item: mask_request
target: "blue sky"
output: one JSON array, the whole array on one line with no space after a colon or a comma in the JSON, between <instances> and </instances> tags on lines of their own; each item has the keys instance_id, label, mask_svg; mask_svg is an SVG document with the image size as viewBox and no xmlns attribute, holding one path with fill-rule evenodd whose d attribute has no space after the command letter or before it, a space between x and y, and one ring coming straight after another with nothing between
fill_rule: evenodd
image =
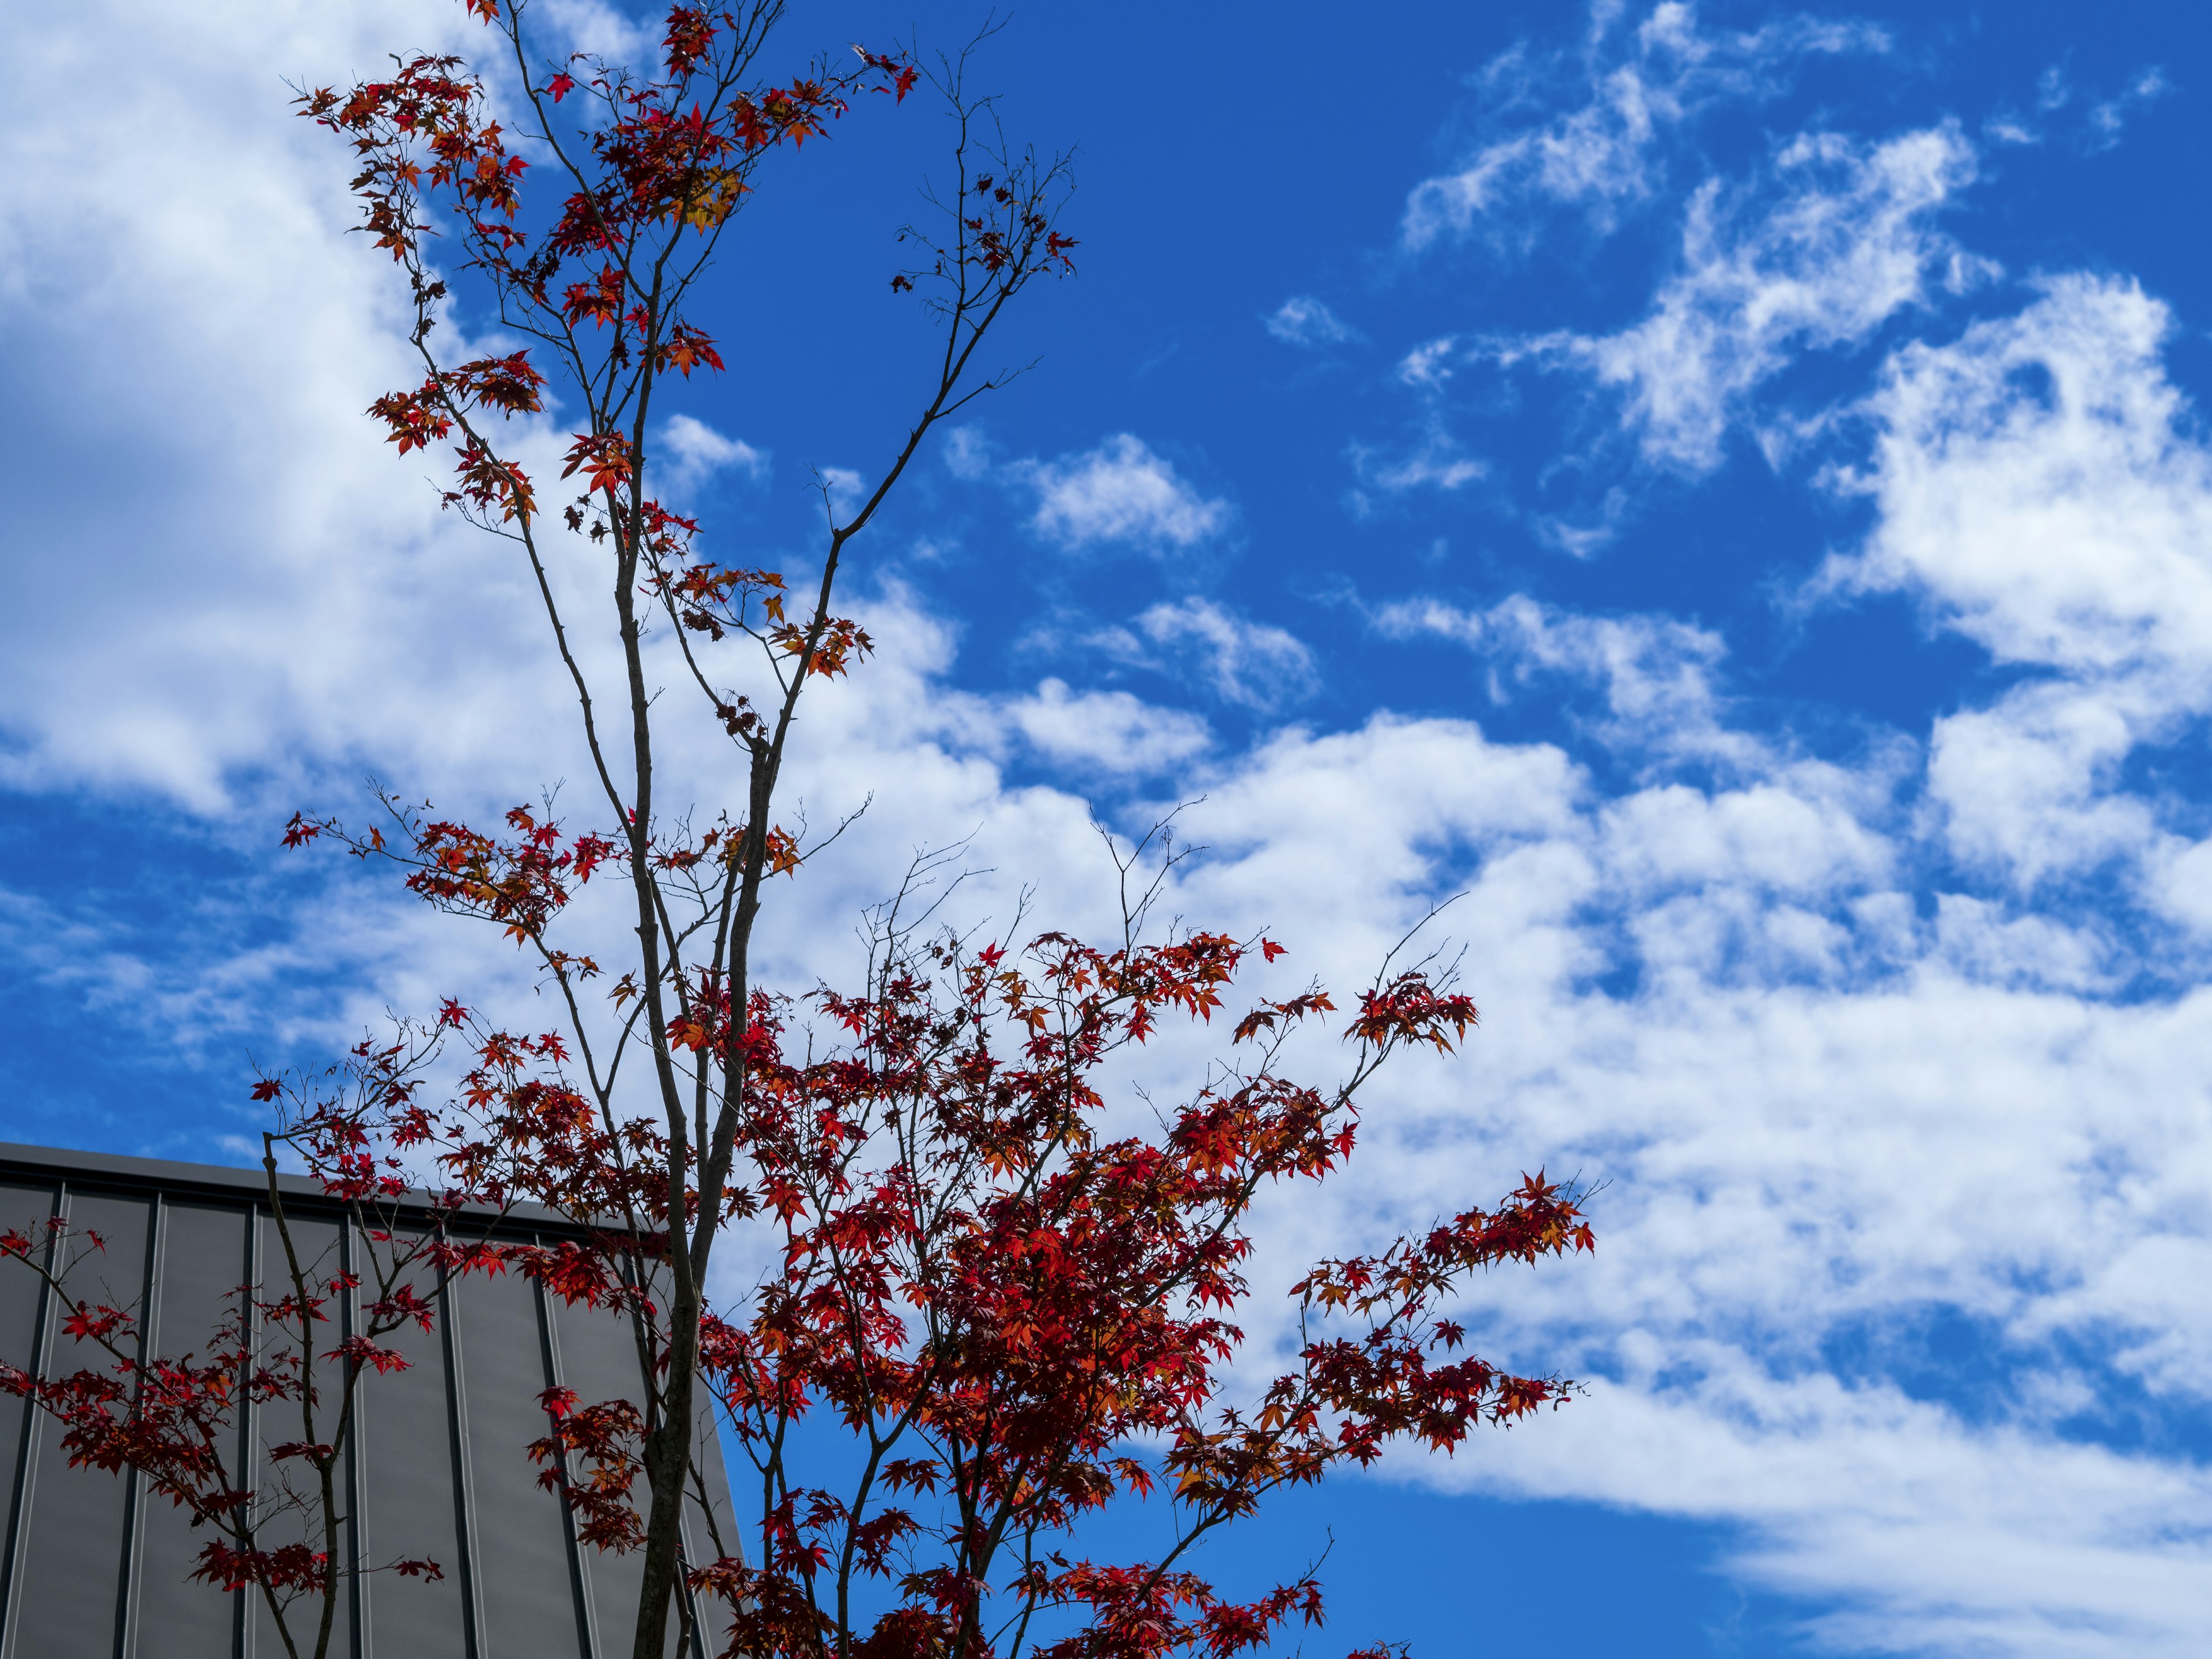
<instances>
[{"instance_id":1,"label":"blue sky","mask_svg":"<svg viewBox=\"0 0 2212 1659\"><path fill-rule=\"evenodd\" d=\"M1486 1285L1474 1310L1493 1351L1592 1379L1587 1399L1515 1435L1289 1507L1227 1565L1335 1544L1334 1648L1391 1635L1433 1655L1518 1633L1609 1654L2200 1654L2211 1646L2212 781L2202 757L2212 703L2212 293L2201 160L2212 150L2212 24L2181 5L1591 6L1195 7L1021 9L981 59L1012 131L1079 151L1079 278L1036 296L1003 348L1040 366L933 451L863 556L861 589L882 656L821 710L800 787L825 817L875 792L863 825L769 926L781 972L835 972L845 923L921 842L973 834L984 910L1033 881L1057 919L1096 921L1103 898L1087 816L1131 827L1180 799L1206 853L1176 895L1192 919L1275 930L1303 971L1354 981L1406 921L1446 893L1486 1027L1462 1065L1406 1069L1372 1105L1364 1155L1331 1198L1267 1213L1273 1267L1388 1235L1542 1164L1601 1181L1599 1260ZM343 165L286 112L287 82L343 81L395 48L478 43L436 3L94 4L10 16L0 118L0 353L10 519L0 570L0 1136L66 1146L236 1161L252 1143L248 1060L312 1062L380 1013L465 987L519 999L513 961L343 871L277 855L275 832L294 807L349 808L366 776L478 811L571 775L546 657L499 552L464 535L358 413L405 374L390 275L344 235ZM866 470L902 429L922 342L885 283L933 118L870 106L760 192L716 328L734 367L665 434L716 544L799 568L812 556L808 468ZM787 28L793 58L848 40L956 44L980 13L804 0ZM625 25L589 0L545 6L561 28L622 50Z\"/></svg>"}]
</instances>

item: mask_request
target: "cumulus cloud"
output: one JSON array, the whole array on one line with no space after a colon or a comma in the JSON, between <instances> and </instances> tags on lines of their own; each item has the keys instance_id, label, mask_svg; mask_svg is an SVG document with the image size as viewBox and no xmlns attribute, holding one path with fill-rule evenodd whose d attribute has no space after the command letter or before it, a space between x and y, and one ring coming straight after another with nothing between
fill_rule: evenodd
<instances>
[{"instance_id":1,"label":"cumulus cloud","mask_svg":"<svg viewBox=\"0 0 2212 1659\"><path fill-rule=\"evenodd\" d=\"M1863 550L1831 563L1826 580L1849 588L1913 592L2000 662L2042 665L2091 676L2137 671L2186 675L2212 647L2212 454L2185 424L2185 400L2165 374L2160 349L2173 325L2167 307L2130 281L2081 275L2050 279L2034 302L2015 314L1976 323L1948 343L1911 343L1893 356L1863 410L1876 434L1868 465L1836 473L1838 486L1869 495L1881 515Z\"/></svg>"},{"instance_id":2,"label":"cumulus cloud","mask_svg":"<svg viewBox=\"0 0 2212 1659\"><path fill-rule=\"evenodd\" d=\"M1060 678L1048 678L1029 696L1005 702L1000 715L1033 749L1053 762L1079 769L1153 775L1201 755L1212 744L1212 735L1203 720L1185 711L1150 705L1125 690L1075 692Z\"/></svg>"},{"instance_id":3,"label":"cumulus cloud","mask_svg":"<svg viewBox=\"0 0 2212 1659\"><path fill-rule=\"evenodd\" d=\"M2212 709L2212 456L2193 429L2159 355L2172 323L2166 307L2130 282L2082 276L2055 279L2020 313L1976 324L1947 344L1911 343L1896 353L1863 410L1875 434L1867 464L1836 473L1838 487L1870 497L1880 516L1862 551L1831 561L1820 585L1833 591L1899 591L1917 598L1937 624L1978 642L1997 662L2042 672L1990 705L1944 716L1932 732L1930 794L1948 815L1957 849L2027 884L2119 859L2139 863L2157 849L2157 803L2119 787L2119 768L2131 751Z\"/></svg>"},{"instance_id":4,"label":"cumulus cloud","mask_svg":"<svg viewBox=\"0 0 2212 1659\"><path fill-rule=\"evenodd\" d=\"M1528 235L1525 227L1501 227L1492 216L1508 206L1534 200L1581 207L1601 229L1654 190L1664 137L1719 102L1769 98L1784 88L1790 68L1808 56L1886 51L1887 36L1869 26L1798 16L1778 18L1749 32L1705 32L1690 4L1665 0L1631 28L1616 28L1624 9L1617 4L1593 4L1589 37L1579 56L1536 54L1522 46L1492 61L1475 79L1480 98L1515 117L1553 106L1570 87L1582 98L1577 106L1488 139L1450 172L1423 180L1409 193L1401 228L1404 246L1417 252L1443 238L1484 234L1518 241Z\"/></svg>"},{"instance_id":5,"label":"cumulus cloud","mask_svg":"<svg viewBox=\"0 0 2212 1659\"><path fill-rule=\"evenodd\" d=\"M1338 318L1324 302L1310 295L1297 295L1286 300L1278 310L1263 319L1267 333L1291 345L1307 347L1347 343L1360 338L1358 331Z\"/></svg>"},{"instance_id":6,"label":"cumulus cloud","mask_svg":"<svg viewBox=\"0 0 2212 1659\"><path fill-rule=\"evenodd\" d=\"M9 52L21 77L6 118L10 155L35 145L49 160L17 167L0 204L0 349L25 380L69 391L64 417L52 401L9 400L0 422L16 476L72 479L73 488L22 489L10 545L40 551L0 562L0 774L15 784L108 785L220 810L244 775L288 766L304 745L363 752L415 723L434 747L437 726L402 686L436 684L455 691L452 709L496 707L489 669L522 645L519 631L458 608L458 595L495 568L490 548L421 512L432 495L419 465L398 467L363 436L361 411L374 396L420 379L399 329L404 294L350 237L347 157L318 130L289 117L273 64L312 82L341 82L398 37L432 52L460 49L466 23L447 7L406 3L379 16L348 9L276 9L256 21L113 7L11 19ZM74 64L88 30L132 44L103 67L104 87L129 119L90 119ZM87 574L134 562L134 546L163 549L131 578L143 608L102 603ZM356 550L369 544L416 573L416 580L390 585ZM459 747L481 742L484 729L464 711L445 729ZM98 215L78 210L89 199L128 205Z\"/></svg>"},{"instance_id":7,"label":"cumulus cloud","mask_svg":"<svg viewBox=\"0 0 2212 1659\"><path fill-rule=\"evenodd\" d=\"M1127 433L1109 436L1094 449L1049 461L1017 461L1006 469L1009 477L1036 496L1030 526L1038 536L1071 550L1116 543L1157 550L1190 550L1218 537L1231 523L1231 509L1226 500L1206 497L1137 437Z\"/></svg>"}]
</instances>

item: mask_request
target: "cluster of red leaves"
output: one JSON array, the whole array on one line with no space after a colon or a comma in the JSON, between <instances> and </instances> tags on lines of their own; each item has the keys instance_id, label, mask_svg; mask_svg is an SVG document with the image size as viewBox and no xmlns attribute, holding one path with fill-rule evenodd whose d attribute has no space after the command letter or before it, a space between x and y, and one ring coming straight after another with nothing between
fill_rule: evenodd
<instances>
[{"instance_id":1,"label":"cluster of red leaves","mask_svg":"<svg viewBox=\"0 0 2212 1659\"><path fill-rule=\"evenodd\" d=\"M844 675L852 663L871 654L874 642L858 622L830 616L816 628L805 627L785 616L785 579L774 571L684 562L688 542L680 549L665 534L648 543L653 570L647 589L667 605L683 627L719 642L735 631L759 639L781 655L794 659L801 674L832 678ZM648 505L653 528L667 522L690 533L696 526ZM757 623L750 614L757 605L762 619ZM725 720L738 715L733 707Z\"/></svg>"},{"instance_id":2,"label":"cluster of red leaves","mask_svg":"<svg viewBox=\"0 0 2212 1659\"><path fill-rule=\"evenodd\" d=\"M1209 1021L1248 951L1226 936L1197 933L1170 947L1104 952L1048 934L1018 964L997 951L885 979L868 999L822 999L853 1040L848 1053L793 1067L760 1062L744 1139L761 1172L757 1199L785 1230L784 1273L764 1288L747 1328L720 1328L706 1363L749 1448L776 1444L788 1419L817 1401L870 1439L909 1436L924 1455L883 1458L881 1488L932 1494L931 1511L790 1486L769 1505L758 1568L720 1570L743 1593L738 1651L799 1654L811 1641L817 1579L842 1568L894 1578L905 1600L871 1636L869 1652L997 1651L1002 1634L1047 1609L1079 1618L1076 1631L1039 1649L1047 1659L1253 1651L1288 1619L1319 1619L1318 1587L1303 1579L1249 1602L1230 1601L1173 1560L1105 1565L1028 1547L1065 1536L1084 1514L1169 1477L1187 1537L1248 1514L1264 1493L1410 1435L1449 1449L1480 1421L1504 1421L1562 1395L1555 1380L1516 1377L1475 1360L1431 1364L1461 1334L1425 1312L1479 1267L1589 1246L1571 1194L1536 1176L1495 1216L1469 1211L1383 1262L1328 1265L1297 1291L1319 1318L1339 1308L1358 1316L1358 1334L1311 1340L1251 1419L1219 1400L1241 1332L1224 1316L1246 1297L1244 1214L1261 1183L1325 1176L1352 1148L1350 1099L1290 1083L1264 1059L1184 1106L1158 1139L1101 1139L1097 1068L1170 1012ZM1400 1043L1449 1044L1474 1018L1473 1006L1413 973L1368 994L1350 1033L1366 1068ZM1237 1026L1253 1042L1330 1007L1311 994L1259 1006ZM1158 1464L1131 1450L1148 1440L1167 1444Z\"/></svg>"},{"instance_id":3,"label":"cluster of red leaves","mask_svg":"<svg viewBox=\"0 0 2212 1659\"><path fill-rule=\"evenodd\" d=\"M750 192L749 174L766 152L824 134L857 90L884 92L902 101L916 80L911 64L863 51L853 70L758 88L738 83L752 46L748 32L726 14L677 4L665 15L661 74L650 79L581 57L529 92L544 133L556 135L544 107L577 94L594 101L599 116L574 155L555 137L556 170L573 186L542 222L532 224L524 181L530 165L490 111L485 86L457 57L422 55L399 63L390 76L301 94L299 112L342 137L355 153L362 229L410 273L419 312L418 346L447 285L429 267L424 243L443 227L467 250L464 268L491 282L507 310L572 363L592 349L617 373L641 360L659 373L724 368L717 344L703 329L661 304L667 246L687 234L712 239ZM430 371L417 387L379 398L369 410L403 453L454 436L458 486L446 501L526 524L537 509L532 483L521 468L498 455L471 417L541 413L544 379L525 351ZM641 471L634 437L611 425L574 434L563 471L612 503L633 487ZM493 0L471 0L471 9L485 24L513 29Z\"/></svg>"},{"instance_id":4,"label":"cluster of red leaves","mask_svg":"<svg viewBox=\"0 0 2212 1659\"><path fill-rule=\"evenodd\" d=\"M637 1454L646 1430L642 1413L633 1401L621 1398L579 1409L574 1391L556 1387L544 1391L539 1402L551 1425L550 1433L529 1445L530 1457L543 1467L538 1480L541 1487L561 1493L575 1521L579 1540L601 1549L625 1553L644 1542L644 1526L631 1500L632 1487L641 1466ZM579 1291L574 1280L546 1275L548 1283L585 1302L597 1299L589 1291Z\"/></svg>"},{"instance_id":5,"label":"cluster of red leaves","mask_svg":"<svg viewBox=\"0 0 2212 1659\"><path fill-rule=\"evenodd\" d=\"M587 832L569 839L565 846L558 823L538 822L528 807L517 806L506 815L508 839L488 836L456 823L439 820L419 827L413 840L418 864L406 879L409 890L443 908L465 910L497 921L518 941L541 933L548 919L568 904L574 889L587 883L600 864L623 860L628 849L613 838Z\"/></svg>"},{"instance_id":6,"label":"cluster of red leaves","mask_svg":"<svg viewBox=\"0 0 2212 1659\"><path fill-rule=\"evenodd\" d=\"M395 859L406 866L406 888L440 908L492 921L519 943L540 938L550 922L604 865L621 865L629 854L627 841L591 831L565 836L557 820L542 819L526 805L514 808L505 815L506 836L488 834L456 821L426 819L387 798L386 804L399 827L404 844L390 843L380 828L356 836L334 818L312 819L296 812L286 826L284 846L294 849L328 837L359 856L380 855ZM586 977L597 974L596 963L574 957L572 963Z\"/></svg>"},{"instance_id":7,"label":"cluster of red leaves","mask_svg":"<svg viewBox=\"0 0 2212 1659\"><path fill-rule=\"evenodd\" d=\"M1051 934L1019 953L939 948L886 972L864 997L821 993L813 1006L843 1041L785 1054L786 1008L756 994L741 1021L703 985L690 998L683 1046L743 1064L742 1181L723 1194L726 1218L759 1218L781 1237L780 1261L743 1310L705 1318L701 1364L763 1482L757 1551L694 1565L693 1590L726 1598L736 1655L813 1656L858 1577L884 1581L896 1600L852 1647L872 1659L1015 1652L1036 1620L1042 1659L1133 1659L1257 1651L1288 1622L1320 1620L1320 1587L1306 1576L1247 1601L1223 1596L1179 1559L1103 1564L1065 1553L1082 1519L1119 1497L1161 1492L1187 1540L1249 1514L1267 1492L1374 1459L1394 1439L1451 1451L1482 1423L1504 1424L1566 1396L1557 1379L1516 1376L1469 1355L1443 1305L1481 1270L1592 1248L1572 1192L1536 1175L1494 1211L1468 1210L1376 1257L1322 1263L1293 1288L1307 1331L1296 1364L1244 1410L1224 1401L1252 1242L1244 1220L1263 1184L1328 1176L1354 1147L1353 1086L1400 1046L1449 1048L1475 1019L1468 1000L1408 972L1367 992L1345 1033L1356 1054L1350 1083L1324 1092L1278 1074L1275 1056L1290 1029L1332 1011L1321 991L1260 1003L1234 1024L1234 1051L1253 1056L1170 1115L1156 1136L1109 1136L1101 1067L1171 1016L1210 1023L1252 951L1281 948L1201 932L1168 945L1103 951ZM497 1190L610 1220L588 1242L509 1257L563 1297L655 1316L647 1285L670 1225L665 1144L641 1121L615 1135L549 1075L534 1042L482 1030L470 1090L430 1134L463 1185L500 1166ZM645 1422L635 1403L553 1393L536 1456L595 1545L635 1547ZM786 1459L792 1423L815 1408L829 1410L872 1452L856 1490L810 1485Z\"/></svg>"}]
</instances>

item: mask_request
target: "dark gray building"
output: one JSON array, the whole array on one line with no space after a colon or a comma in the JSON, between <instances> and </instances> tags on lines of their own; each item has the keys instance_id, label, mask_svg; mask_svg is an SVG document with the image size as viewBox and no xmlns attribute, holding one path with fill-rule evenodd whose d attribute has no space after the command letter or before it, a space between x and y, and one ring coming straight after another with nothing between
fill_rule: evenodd
<instances>
[{"instance_id":1,"label":"dark gray building","mask_svg":"<svg viewBox=\"0 0 2212 1659\"><path fill-rule=\"evenodd\" d=\"M366 1382L349 1478L349 1553L364 1566L404 1556L435 1559L446 1575L436 1582L378 1573L349 1581L332 1652L362 1659L608 1659L629 1653L638 1563L574 1545L560 1497L540 1489L525 1447L547 1431L538 1396L550 1385L574 1389L582 1402L637 1395L635 1350L619 1322L547 1297L526 1278L471 1276L442 1289L437 1331L386 1339L408 1354L410 1368ZM284 1650L258 1598L186 1581L205 1536L166 1501L148 1502L135 1478L69 1468L56 1424L18 1399L0 1395L0 1659L270 1659ZM0 1229L59 1216L103 1234L107 1248L82 1271L99 1275L115 1305L141 1308L154 1353L204 1347L226 1292L282 1259L259 1172L0 1145ZM49 1376L96 1363L58 1329L53 1298L21 1264L0 1260L0 1357ZM286 1220L306 1250L340 1253L359 1246L312 1182L283 1182ZM736 1548L725 1472L711 1433L705 1474L720 1535ZM711 1559L706 1517L696 1507L687 1517L686 1556ZM545 1217L502 1227L509 1240L558 1237L558 1224ZM694 1659L710 1659L722 1644L710 1629Z\"/></svg>"}]
</instances>

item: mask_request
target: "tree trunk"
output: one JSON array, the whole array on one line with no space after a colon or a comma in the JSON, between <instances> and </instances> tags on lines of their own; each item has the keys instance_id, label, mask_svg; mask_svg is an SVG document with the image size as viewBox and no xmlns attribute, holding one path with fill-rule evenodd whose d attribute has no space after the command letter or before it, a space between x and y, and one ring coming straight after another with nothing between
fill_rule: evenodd
<instances>
[{"instance_id":1,"label":"tree trunk","mask_svg":"<svg viewBox=\"0 0 2212 1659\"><path fill-rule=\"evenodd\" d=\"M696 1298L678 1293L674 1308L668 1371L659 1420L647 1436L645 1461L651 1496L647 1522L643 1577L632 1659L666 1659L666 1634L672 1598L684 1592L678 1577L684 1483L690 1462L699 1309Z\"/></svg>"}]
</instances>

